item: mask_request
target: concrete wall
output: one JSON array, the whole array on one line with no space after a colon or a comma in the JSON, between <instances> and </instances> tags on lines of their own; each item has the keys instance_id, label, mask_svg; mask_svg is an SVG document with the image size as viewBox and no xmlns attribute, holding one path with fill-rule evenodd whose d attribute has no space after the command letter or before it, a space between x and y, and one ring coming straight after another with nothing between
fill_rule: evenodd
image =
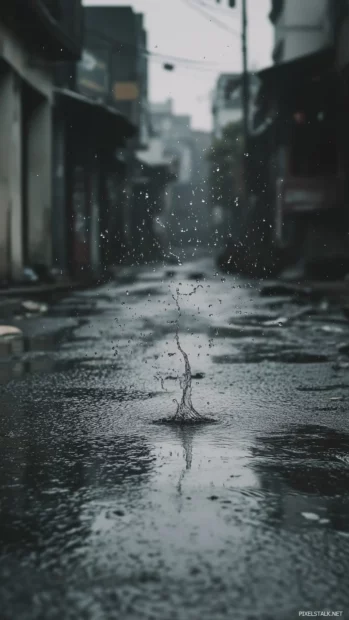
<instances>
[{"instance_id":1,"label":"concrete wall","mask_svg":"<svg viewBox=\"0 0 349 620\"><path fill-rule=\"evenodd\" d=\"M0 39L1 43L0 50L0 56L16 73L20 78L25 79L27 83L47 98L52 101L53 96L52 85L52 71L45 62L29 53L18 38L3 25L0 22Z\"/></svg>"},{"instance_id":2,"label":"concrete wall","mask_svg":"<svg viewBox=\"0 0 349 620\"><path fill-rule=\"evenodd\" d=\"M12 75L13 91L13 99L12 118L11 139L9 156L10 168L10 192L11 196L10 233L11 255L11 279L18 280L21 276L23 265L22 238L22 187L21 183L22 175L22 151L21 142L22 138L21 115L21 109L22 105L21 96L21 86L19 77Z\"/></svg>"},{"instance_id":3,"label":"concrete wall","mask_svg":"<svg viewBox=\"0 0 349 620\"><path fill-rule=\"evenodd\" d=\"M338 26L338 32L336 32L337 37L336 40L337 45L336 48L336 55L337 67L341 70L349 66L349 0L346 0L345 8L347 13L344 18L340 19Z\"/></svg>"},{"instance_id":4,"label":"concrete wall","mask_svg":"<svg viewBox=\"0 0 349 620\"><path fill-rule=\"evenodd\" d=\"M100 207L99 198L100 194L99 189L99 181L98 170L97 165L93 167L92 166L90 182L90 197L91 201L90 206L90 240L91 262L91 269L96 276L100 271L100 263L101 257L100 244L101 240L100 235Z\"/></svg>"},{"instance_id":5,"label":"concrete wall","mask_svg":"<svg viewBox=\"0 0 349 620\"><path fill-rule=\"evenodd\" d=\"M67 181L66 158L66 131L65 120L59 108L56 111L53 126L54 133L53 138L53 185L52 208L52 243L53 265L62 271L66 271L68 267L67 208L67 196L66 185Z\"/></svg>"},{"instance_id":6,"label":"concrete wall","mask_svg":"<svg viewBox=\"0 0 349 620\"><path fill-rule=\"evenodd\" d=\"M0 77L0 209L0 279L18 278L22 270L22 229L21 174L21 95L19 80L14 73L8 70Z\"/></svg>"},{"instance_id":7,"label":"concrete wall","mask_svg":"<svg viewBox=\"0 0 349 620\"><path fill-rule=\"evenodd\" d=\"M30 264L41 264L50 266L52 259L51 218L51 174L52 156L51 152L52 144L52 120L51 116L52 108L47 100L43 99L34 109L29 122L27 139L28 151L28 248Z\"/></svg>"},{"instance_id":8,"label":"concrete wall","mask_svg":"<svg viewBox=\"0 0 349 620\"><path fill-rule=\"evenodd\" d=\"M0 266L0 277L17 280L21 277L23 266L23 203L27 203L29 227L26 231L29 257L30 261L51 265L51 229L50 222L52 173L51 166L51 143L52 77L51 72L41 60L32 56L18 38L0 23L0 59L2 69L0 75ZM40 102L35 108L22 136L23 126L23 109L29 89ZM26 151L27 170L22 171L22 152L23 144ZM23 172L27 180L23 183Z\"/></svg>"},{"instance_id":9,"label":"concrete wall","mask_svg":"<svg viewBox=\"0 0 349 620\"><path fill-rule=\"evenodd\" d=\"M292 60L305 55L313 53L322 49L329 45L332 41L331 23L329 12L328 0L285 0L284 7L275 24L275 49L282 44L282 51L278 60L284 62Z\"/></svg>"},{"instance_id":10,"label":"concrete wall","mask_svg":"<svg viewBox=\"0 0 349 620\"><path fill-rule=\"evenodd\" d=\"M9 75L5 75L0 77L0 133L1 137L0 144L0 279L5 279L9 276L10 258L9 236L10 224L9 220L11 204L10 183L10 168L8 155L10 147L10 130L12 122L12 105L13 93L12 82Z\"/></svg>"}]
</instances>

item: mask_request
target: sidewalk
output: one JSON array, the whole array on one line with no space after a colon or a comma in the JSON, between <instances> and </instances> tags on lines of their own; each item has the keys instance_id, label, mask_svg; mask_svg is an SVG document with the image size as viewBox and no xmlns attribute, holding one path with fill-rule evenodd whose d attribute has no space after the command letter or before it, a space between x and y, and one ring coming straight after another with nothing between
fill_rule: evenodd
<instances>
[{"instance_id":1,"label":"sidewalk","mask_svg":"<svg viewBox=\"0 0 349 620\"><path fill-rule=\"evenodd\" d=\"M336 301L340 304L349 304L349 281L344 280L334 281L315 281L309 280L301 281L296 283L287 281L281 279L261 284L260 293L263 296L296 296L308 299L316 299L327 298Z\"/></svg>"},{"instance_id":2,"label":"sidewalk","mask_svg":"<svg viewBox=\"0 0 349 620\"><path fill-rule=\"evenodd\" d=\"M23 297L35 297L57 292L64 292L80 288L84 288L97 283L95 279L87 278L89 279L78 280L68 279L50 284L36 284L25 286L15 286L8 288L0 289L0 301L4 298Z\"/></svg>"},{"instance_id":3,"label":"sidewalk","mask_svg":"<svg viewBox=\"0 0 349 620\"><path fill-rule=\"evenodd\" d=\"M3 362L10 357L21 355L27 347L27 342L33 326L38 325L38 318L42 335L47 339L52 337L49 329L42 327L50 305L59 299L75 291L94 288L103 281L89 277L80 280L65 279L55 283L24 286L17 286L0 290L0 361ZM53 332L62 330L60 326Z\"/></svg>"},{"instance_id":4,"label":"sidewalk","mask_svg":"<svg viewBox=\"0 0 349 620\"><path fill-rule=\"evenodd\" d=\"M116 265L109 268L109 272L101 274L98 277L89 275L83 278L76 279L72 278L65 278L53 283L47 283L33 284L25 286L14 286L0 289L0 323L4 318L8 318L23 310L21 305L25 301L44 301L49 304L56 300L57 296L73 293L75 291L93 289L109 281L117 278L122 279L127 279L134 270L126 265Z\"/></svg>"},{"instance_id":5,"label":"sidewalk","mask_svg":"<svg viewBox=\"0 0 349 620\"><path fill-rule=\"evenodd\" d=\"M57 295L95 287L101 283L101 280L90 278L75 280L71 279L67 279L51 284L36 284L25 286L15 286L4 289L0 289L0 322L5 319L10 317L18 313L22 310L22 305L23 301L32 300L44 300L50 302L51 299Z\"/></svg>"}]
</instances>

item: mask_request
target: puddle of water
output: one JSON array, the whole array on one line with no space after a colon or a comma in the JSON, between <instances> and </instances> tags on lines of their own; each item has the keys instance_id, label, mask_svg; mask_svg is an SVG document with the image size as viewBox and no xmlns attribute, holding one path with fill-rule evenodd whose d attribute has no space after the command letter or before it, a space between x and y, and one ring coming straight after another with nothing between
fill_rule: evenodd
<instances>
[{"instance_id":1,"label":"puddle of water","mask_svg":"<svg viewBox=\"0 0 349 620\"><path fill-rule=\"evenodd\" d=\"M9 357L15 355L19 355L24 352L25 348L23 335L18 335L14 336L5 337L0 339L0 358Z\"/></svg>"},{"instance_id":2,"label":"puddle of water","mask_svg":"<svg viewBox=\"0 0 349 620\"><path fill-rule=\"evenodd\" d=\"M204 495L208 499L226 500L230 496L230 492L239 489L259 490L260 486L258 477L251 467L251 455L244 443L237 440L233 442L227 447L222 447L213 443L207 438L206 433L200 436L200 429L196 430L190 427L182 426L172 430L171 435L163 436L160 442L156 442L155 449L156 461L158 466L156 478L156 488L161 488L168 485L169 477L172 482L172 488L178 491L178 483L181 484L181 492L187 495L194 491Z\"/></svg>"},{"instance_id":3,"label":"puddle of water","mask_svg":"<svg viewBox=\"0 0 349 620\"><path fill-rule=\"evenodd\" d=\"M86 363L79 360L59 360L43 355L35 358L35 359L23 361L19 360L13 360L1 363L0 364L0 384L4 385L15 379L22 379L29 375L37 373L51 373L71 370L79 365L79 363Z\"/></svg>"},{"instance_id":4,"label":"puddle of water","mask_svg":"<svg viewBox=\"0 0 349 620\"><path fill-rule=\"evenodd\" d=\"M128 388L110 389L104 388L90 388L84 387L80 389L79 388L71 389L66 393L63 391L64 398L68 400L71 399L77 400L82 399L92 400L100 403L105 401L110 402L121 402L125 403L133 401L142 401L154 398L157 396L162 395L162 392L150 392L137 390L132 387Z\"/></svg>"},{"instance_id":5,"label":"puddle of water","mask_svg":"<svg viewBox=\"0 0 349 620\"><path fill-rule=\"evenodd\" d=\"M187 275L187 279L189 280L193 280L197 282L205 279L205 274L202 272L191 272Z\"/></svg>"},{"instance_id":6,"label":"puddle of water","mask_svg":"<svg viewBox=\"0 0 349 620\"><path fill-rule=\"evenodd\" d=\"M233 338L243 338L260 337L264 335L262 326L258 327L234 326L216 326L212 325L209 330L209 335L214 337L218 339ZM275 333L278 335L278 332Z\"/></svg>"},{"instance_id":7,"label":"puddle of water","mask_svg":"<svg viewBox=\"0 0 349 620\"><path fill-rule=\"evenodd\" d=\"M260 325L268 321L277 319L278 314L270 314L272 313L265 314L259 313L255 312L257 313L247 315L242 317L233 317L229 320L229 324L235 324L245 326L251 326Z\"/></svg>"},{"instance_id":8,"label":"puddle of water","mask_svg":"<svg viewBox=\"0 0 349 620\"><path fill-rule=\"evenodd\" d=\"M38 334L36 333L29 335L22 334L21 336L7 340L9 341L0 343L0 357L7 358L22 356L29 353L41 353L56 350L59 345L69 341L72 337L72 328L65 328L57 331Z\"/></svg>"},{"instance_id":9,"label":"puddle of water","mask_svg":"<svg viewBox=\"0 0 349 620\"><path fill-rule=\"evenodd\" d=\"M18 336L0 340L0 357L4 358L6 357L19 356L25 353L34 352L42 352L54 349L61 343L68 338L71 333L71 329L63 329L56 332L30 335L22 334Z\"/></svg>"},{"instance_id":10,"label":"puddle of water","mask_svg":"<svg viewBox=\"0 0 349 620\"><path fill-rule=\"evenodd\" d=\"M283 508L290 523L296 524L308 520L322 526L326 524L335 529L348 530L349 506L347 491L349 483L349 460L346 456L349 446L349 436L326 427L316 426L302 426L291 429L288 433L273 436L257 438L252 451L254 457L253 468L258 475L263 488L272 489L284 496Z\"/></svg>"},{"instance_id":11,"label":"puddle of water","mask_svg":"<svg viewBox=\"0 0 349 620\"><path fill-rule=\"evenodd\" d=\"M240 354L232 355L227 354L225 355L213 356L212 361L217 364L255 364L264 362L268 362L288 364L315 364L328 362L329 358L325 354L311 353L296 351L288 351L277 353L262 353L246 351Z\"/></svg>"},{"instance_id":12,"label":"puddle of water","mask_svg":"<svg viewBox=\"0 0 349 620\"><path fill-rule=\"evenodd\" d=\"M302 392L327 392L344 389L344 390L348 390L349 389L349 385L347 384L333 384L335 385L331 385L325 386L327 385L307 386L300 386L296 388L297 391Z\"/></svg>"}]
</instances>

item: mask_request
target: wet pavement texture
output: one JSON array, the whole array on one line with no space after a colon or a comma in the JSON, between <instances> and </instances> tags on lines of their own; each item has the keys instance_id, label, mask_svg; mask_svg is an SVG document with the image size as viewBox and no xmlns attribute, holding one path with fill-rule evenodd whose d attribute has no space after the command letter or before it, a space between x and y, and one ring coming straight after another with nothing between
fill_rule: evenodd
<instances>
[{"instance_id":1,"label":"wet pavement texture","mask_svg":"<svg viewBox=\"0 0 349 620\"><path fill-rule=\"evenodd\" d=\"M349 429L348 418L349 378L349 323L335 306L330 308L323 302L305 305L287 298L261 298L257 283L218 274L209 260L170 268L161 266L126 270L124 278L95 290L77 293L56 304L47 315L13 321L25 334L17 348L1 360L0 479L0 586L1 618L5 620L60 619L173 619L295 619L301 610L341 610L349 618ZM176 306L171 296L180 290L180 342L189 357L193 378L193 404L200 413L214 416L217 424L184 427L158 426L152 422L175 413L184 363L175 343Z\"/></svg>"}]
</instances>

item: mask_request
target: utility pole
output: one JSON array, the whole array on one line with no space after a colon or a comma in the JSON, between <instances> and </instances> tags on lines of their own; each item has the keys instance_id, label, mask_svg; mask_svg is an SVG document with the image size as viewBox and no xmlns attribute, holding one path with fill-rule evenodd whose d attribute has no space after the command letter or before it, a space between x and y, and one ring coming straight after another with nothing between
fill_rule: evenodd
<instances>
[{"instance_id":1,"label":"utility pole","mask_svg":"<svg viewBox=\"0 0 349 620\"><path fill-rule=\"evenodd\" d=\"M242 84L243 113L244 144L246 154L248 151L249 117L249 76L248 69L247 46L247 0L241 0L242 4L242 59L243 63Z\"/></svg>"}]
</instances>

